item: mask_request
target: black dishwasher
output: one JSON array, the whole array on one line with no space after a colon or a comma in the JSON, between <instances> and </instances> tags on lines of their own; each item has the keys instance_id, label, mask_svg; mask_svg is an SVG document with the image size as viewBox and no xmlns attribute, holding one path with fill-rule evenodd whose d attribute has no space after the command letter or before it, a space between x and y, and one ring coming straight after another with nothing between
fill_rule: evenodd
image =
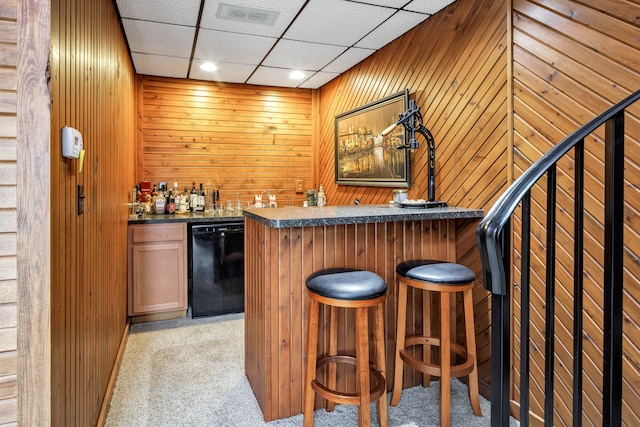
<instances>
[{"instance_id":1,"label":"black dishwasher","mask_svg":"<svg viewBox=\"0 0 640 427\"><path fill-rule=\"evenodd\" d=\"M189 301L192 318L239 312L244 312L244 224L240 222L228 223L200 224L191 224L189 228L190 240L189 251Z\"/></svg>"}]
</instances>

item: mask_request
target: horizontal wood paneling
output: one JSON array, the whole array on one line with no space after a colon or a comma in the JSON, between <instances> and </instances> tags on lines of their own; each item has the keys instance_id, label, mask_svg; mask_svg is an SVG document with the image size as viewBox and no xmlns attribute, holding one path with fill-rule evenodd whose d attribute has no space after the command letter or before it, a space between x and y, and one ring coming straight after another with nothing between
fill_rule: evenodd
<instances>
[{"instance_id":1,"label":"horizontal wood paneling","mask_svg":"<svg viewBox=\"0 0 640 427\"><path fill-rule=\"evenodd\" d=\"M518 176L545 152L574 130L640 87L640 5L635 2L619 1L513 0L514 175ZM584 383L582 420L590 425L601 425L602 419L603 275L604 171L603 128L585 141L585 253L584 279L585 289L584 331L582 337L584 348ZM640 106L634 105L626 116L625 206L624 299L623 423L634 426L640 418L640 397L637 391L640 376L637 340L640 334L638 313L640 276L640 245L639 234L640 190L637 184L640 176ZM573 305L573 163L569 159L559 165L556 233L556 314L554 319L556 332L554 425L569 425L574 415L571 408L572 386ZM544 329L546 321L544 308L546 262L540 253L546 244L545 180L534 192L532 228L532 258L531 349L531 411L541 417L544 411ZM515 325L519 325L520 293L516 282L520 281L518 260L514 272ZM519 399L519 354L514 350L514 396ZM520 222L515 221L515 248L520 244Z\"/></svg>"},{"instance_id":2,"label":"horizontal wood paneling","mask_svg":"<svg viewBox=\"0 0 640 427\"><path fill-rule=\"evenodd\" d=\"M52 348L51 398L52 426L87 426L96 424L104 399L127 321L127 197L133 182L135 123L135 78L125 41L111 0L53 0L51 4L51 178L51 207L52 246L51 250ZM82 133L86 152L83 170L78 172L78 161L61 158L60 133L64 125L75 127ZM77 206L77 185L85 186L84 213L79 216Z\"/></svg>"},{"instance_id":3,"label":"horizontal wood paneling","mask_svg":"<svg viewBox=\"0 0 640 427\"><path fill-rule=\"evenodd\" d=\"M3 53L0 57L0 117L0 134L3 138L0 142L0 318L0 409L0 424L16 423L18 418L17 390L18 386L17 343L18 324L17 301L18 290L17 283L17 201L16 197L17 155L17 107L16 103L18 82L17 75L17 37L18 33L17 6L16 2L9 2L4 7L0 7L0 42L10 55Z\"/></svg>"},{"instance_id":4,"label":"horizontal wood paneling","mask_svg":"<svg viewBox=\"0 0 640 427\"><path fill-rule=\"evenodd\" d=\"M507 3L500 1L473 0L455 2L320 89L321 116L319 154L319 183L323 183L329 204L352 204L356 196L364 203L386 203L392 199L392 190L388 188L337 186L334 181L334 116L362 105L408 88L411 96L421 108L425 125L434 135L436 147L436 198L458 206L487 209L506 188L509 168L508 145L507 62ZM480 285L475 293L476 317L480 373L483 393L488 396L490 305L485 292ZM411 179L410 198L427 198L426 143L419 135L420 148L411 154ZM475 244L474 230L472 226L457 243L463 248L459 261L474 268L482 285L481 266Z\"/></svg>"},{"instance_id":5,"label":"horizontal wood paneling","mask_svg":"<svg viewBox=\"0 0 640 427\"><path fill-rule=\"evenodd\" d=\"M311 90L279 88L138 76L138 125L136 167L136 183L145 178L154 182L178 182L180 189L191 188L193 182L207 184L219 190L221 201L239 199L245 204L253 199L254 195L269 191L276 194L280 205L301 205L304 195L295 193L295 180L303 180L306 188L313 188L313 160L312 139L313 125L312 94Z\"/></svg>"}]
</instances>

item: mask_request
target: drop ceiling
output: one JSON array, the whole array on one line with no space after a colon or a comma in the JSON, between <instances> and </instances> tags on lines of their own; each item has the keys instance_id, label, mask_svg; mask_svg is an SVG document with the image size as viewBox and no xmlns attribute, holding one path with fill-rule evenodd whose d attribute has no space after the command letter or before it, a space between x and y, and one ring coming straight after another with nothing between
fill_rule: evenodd
<instances>
[{"instance_id":1,"label":"drop ceiling","mask_svg":"<svg viewBox=\"0 0 640 427\"><path fill-rule=\"evenodd\" d=\"M123 27L136 72L147 75L285 87L318 88L344 72L451 3L453 0L164 0L116 0ZM303 71L303 79L293 80L288 76L292 70ZM204 71L199 67L206 62L216 64L216 71Z\"/></svg>"}]
</instances>

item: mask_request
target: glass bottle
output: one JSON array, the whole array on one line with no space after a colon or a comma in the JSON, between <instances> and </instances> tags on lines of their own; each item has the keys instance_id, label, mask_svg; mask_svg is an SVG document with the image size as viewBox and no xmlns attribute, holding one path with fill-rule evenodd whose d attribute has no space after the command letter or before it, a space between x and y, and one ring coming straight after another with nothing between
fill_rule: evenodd
<instances>
[{"instance_id":1,"label":"glass bottle","mask_svg":"<svg viewBox=\"0 0 640 427\"><path fill-rule=\"evenodd\" d=\"M154 202L154 209L156 214L164 214L166 209L166 200L162 192L159 192L155 198Z\"/></svg>"},{"instance_id":2,"label":"glass bottle","mask_svg":"<svg viewBox=\"0 0 640 427\"><path fill-rule=\"evenodd\" d=\"M203 184L201 183L200 182L199 187L198 204L199 210L204 211L205 203L205 193L203 189Z\"/></svg>"},{"instance_id":3,"label":"glass bottle","mask_svg":"<svg viewBox=\"0 0 640 427\"><path fill-rule=\"evenodd\" d=\"M174 198L172 190L169 190L168 196L167 207L167 213L171 214L175 213L176 209L175 199Z\"/></svg>"},{"instance_id":4,"label":"glass bottle","mask_svg":"<svg viewBox=\"0 0 640 427\"><path fill-rule=\"evenodd\" d=\"M326 204L326 196L323 189L323 185L321 183L317 195L317 206L325 206Z\"/></svg>"},{"instance_id":5,"label":"glass bottle","mask_svg":"<svg viewBox=\"0 0 640 427\"><path fill-rule=\"evenodd\" d=\"M187 187L185 187L184 190L183 195L184 199L185 209L186 211L190 210L190 195Z\"/></svg>"},{"instance_id":6,"label":"glass bottle","mask_svg":"<svg viewBox=\"0 0 640 427\"><path fill-rule=\"evenodd\" d=\"M189 203L191 211L192 212L196 212L196 211L198 207L198 195L196 189L195 182L192 183L192 188L190 194Z\"/></svg>"}]
</instances>

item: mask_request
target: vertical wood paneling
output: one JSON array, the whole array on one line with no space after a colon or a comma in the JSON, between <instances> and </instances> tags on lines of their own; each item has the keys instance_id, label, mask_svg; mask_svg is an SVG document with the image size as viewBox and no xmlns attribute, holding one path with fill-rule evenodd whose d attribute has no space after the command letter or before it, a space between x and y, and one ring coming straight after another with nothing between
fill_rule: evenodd
<instances>
[{"instance_id":1,"label":"vertical wood paneling","mask_svg":"<svg viewBox=\"0 0 640 427\"><path fill-rule=\"evenodd\" d=\"M518 176L545 152L567 135L638 88L640 84L640 4L620 1L513 0L513 69L514 175ZM556 311L554 319L544 319L545 262L532 253L531 349L531 412L539 416L543 415L544 326L547 321L556 321L556 344L554 425L568 425L572 419L572 343L576 336L572 330L573 278L573 163L567 160L558 166L559 183L556 234ZM583 420L597 425L602 423L602 367L603 325L602 296L604 168L603 129L585 140L585 265L584 269L585 303L583 342L584 365ZM640 417L640 398L637 389L639 379L637 338L640 334L639 301L640 270L637 261L640 256L640 233L637 225L640 211L640 191L637 185L640 174L640 106L633 106L625 117L627 137L625 147L625 240L624 259L625 277L623 367L623 424L634 425ZM544 247L546 236L544 190L539 188L534 194L532 210L532 246ZM514 350L514 397L519 398L518 351ZM520 223L515 221L515 249L520 241ZM514 307L519 310L519 287L515 286ZM514 279L519 282L519 265L516 261ZM519 325L517 316L514 324Z\"/></svg>"},{"instance_id":2,"label":"vertical wood paneling","mask_svg":"<svg viewBox=\"0 0 640 427\"><path fill-rule=\"evenodd\" d=\"M385 318L386 325L396 325L396 299L395 266L400 261L416 257L437 257L447 260L456 260L456 228L465 224L451 220L282 228L271 228L250 219L245 218L245 266L252 271L246 276L245 335L246 372L266 421L298 414L302 411L303 377L303 357L305 352L307 299L304 281L311 273L325 268L350 266L374 271L386 280L390 290L386 303ZM340 324L338 338L340 351L355 352L355 327L353 311L338 309ZM422 297L414 294L409 303L411 316L408 320L407 334L415 333L421 322L421 312L410 307L422 307ZM387 362L387 378L393 378L394 366L395 327L386 326ZM355 391L354 369L338 366L338 389ZM325 307L321 312L318 353L323 354L327 349L328 311ZM406 367L405 386L420 384L421 376Z\"/></svg>"},{"instance_id":3,"label":"vertical wood paneling","mask_svg":"<svg viewBox=\"0 0 640 427\"><path fill-rule=\"evenodd\" d=\"M280 205L301 205L304 195L295 193L295 182L299 179L304 180L305 188L313 188L313 102L311 90L279 88L139 76L138 81L138 118L136 182L146 178L154 183L162 181L178 183L181 190L186 186L191 188L192 182L209 184L220 191L221 200L234 200L238 197L245 203L253 200L253 195L268 191L276 194Z\"/></svg>"},{"instance_id":4,"label":"vertical wood paneling","mask_svg":"<svg viewBox=\"0 0 640 427\"><path fill-rule=\"evenodd\" d=\"M252 292L245 292L245 342L250 342L251 346L245 344L245 371L254 391L256 399L262 408L266 399L266 378L267 366L270 360L266 352L266 332L270 324L265 312L265 288L259 285L264 281L264 268L269 262L262 258L266 255L265 248L265 227L254 221L245 221L245 247L253 247L255 251L247 252L245 258L245 271L251 271L251 274L245 274L245 289L252 289Z\"/></svg>"},{"instance_id":5,"label":"vertical wood paneling","mask_svg":"<svg viewBox=\"0 0 640 427\"><path fill-rule=\"evenodd\" d=\"M18 359L17 344L18 328L25 328L29 325L18 325L18 315L17 306L18 300L17 225L17 157L18 123L23 117L18 117L17 104L17 89L19 84L17 72L19 55L17 43L18 32L17 7L16 2L10 2L0 9L0 42L3 46L3 53L0 57L0 135L0 268L0 343L0 424L16 423L18 419ZM33 47L33 40L27 39L23 48ZM46 343L33 343L35 348ZM40 334L41 339L47 339L46 334ZM34 78L32 74L23 78ZM26 26L27 20L19 25ZM26 105L29 110L35 106ZM22 135L32 139L27 133ZM35 64L24 64L31 67ZM38 378L36 372L33 379ZM39 412L45 416L47 412ZM33 18L39 18L36 13Z\"/></svg>"},{"instance_id":6,"label":"vertical wood paneling","mask_svg":"<svg viewBox=\"0 0 640 427\"><path fill-rule=\"evenodd\" d=\"M135 98L134 73L113 4L108 0L53 0L51 7L51 69L52 73L51 132L51 211L52 243L51 248L52 350L51 395L52 425L95 425L107 395L107 387L126 326L127 240L127 196L133 181ZM83 136L86 153L82 172L78 172L78 161L61 158L60 150L60 130L66 125L78 128ZM83 185L86 197L83 215L77 215L77 185Z\"/></svg>"}]
</instances>

